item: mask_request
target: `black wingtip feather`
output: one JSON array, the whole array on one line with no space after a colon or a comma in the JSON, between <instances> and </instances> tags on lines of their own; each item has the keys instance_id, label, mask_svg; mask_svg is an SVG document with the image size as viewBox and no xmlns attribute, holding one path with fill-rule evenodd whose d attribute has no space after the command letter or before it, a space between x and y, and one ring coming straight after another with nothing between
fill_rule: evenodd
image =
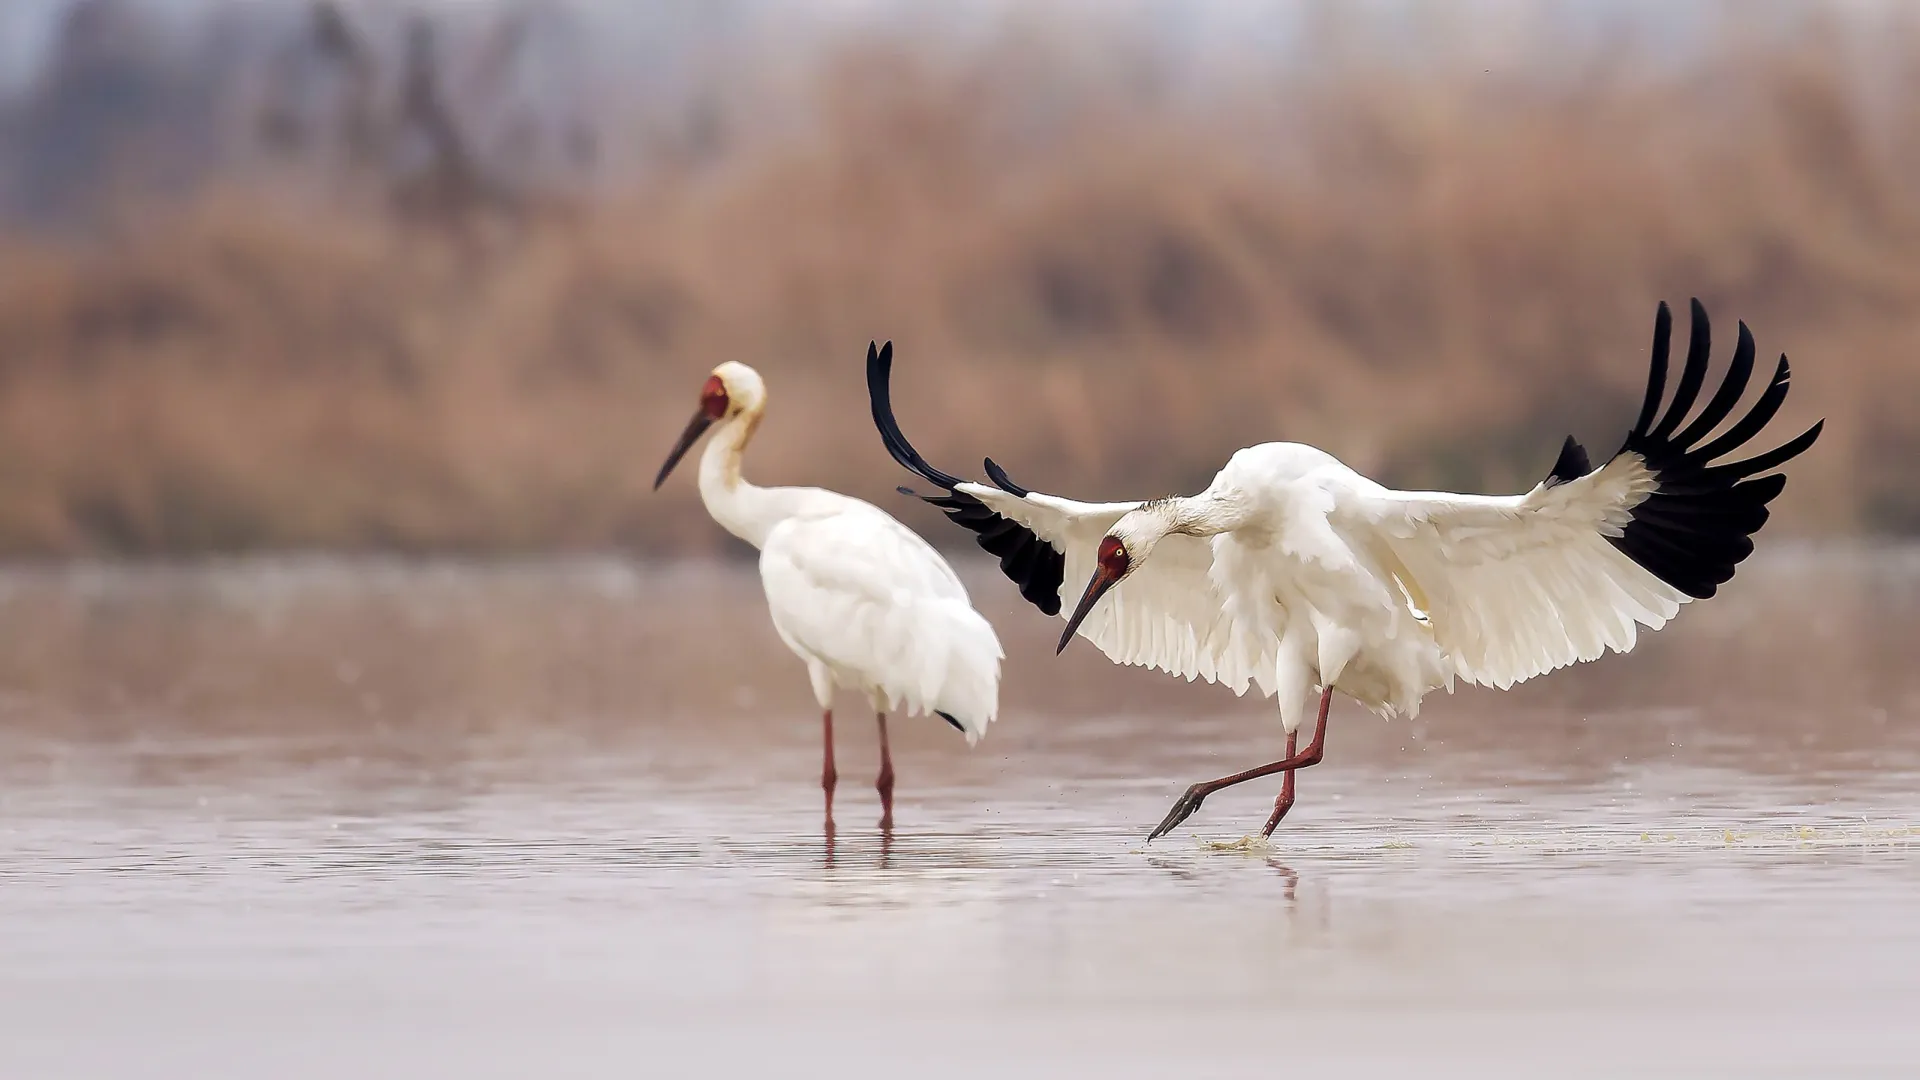
<instances>
[{"instance_id":1,"label":"black wingtip feather","mask_svg":"<svg viewBox=\"0 0 1920 1080\"><path fill-rule=\"evenodd\" d=\"M1661 301L1657 309L1655 329L1651 353L1649 382L1641 413L1632 430L1643 431L1654 421L1663 393L1669 357L1672 319L1670 308L1665 301Z\"/></svg>"},{"instance_id":2,"label":"black wingtip feather","mask_svg":"<svg viewBox=\"0 0 1920 1080\"><path fill-rule=\"evenodd\" d=\"M897 489L942 509L951 520L976 534L976 542L987 552L999 557L1003 573L1018 585L1022 596L1050 617L1060 611L1059 591L1064 577L1064 554L1018 523L1001 516L976 497L958 489L962 481L931 466L910 444L896 422L890 399L892 347L890 342L877 350L871 343L867 359L867 376L872 416L886 449L898 464L945 491L940 495L919 495L904 487ZM996 486L1023 499L1030 491L1014 483L998 465L988 459L985 468Z\"/></svg>"},{"instance_id":3,"label":"black wingtip feather","mask_svg":"<svg viewBox=\"0 0 1920 1080\"><path fill-rule=\"evenodd\" d=\"M1743 322L1730 371L1698 417L1689 424L1685 419L1705 381L1710 339L1705 309L1695 299L1690 306L1693 320L1688 357L1673 398L1661 416L1672 316L1664 301L1658 309L1647 394L1641 414L1620 452L1637 454L1654 475L1658 488L1632 509L1630 521L1610 543L1663 581L1693 598L1709 599L1753 550L1752 536L1770 517L1766 505L1784 489L1785 475L1754 476L1777 468L1811 447L1823 429L1824 420L1785 444L1742 461L1714 464L1716 459L1744 445L1764 428L1785 400L1791 368L1783 355L1772 379L1751 410L1718 438L1704 446L1695 445L1732 412L1752 374L1754 344ZM1550 480L1560 479L1569 452L1565 448Z\"/></svg>"},{"instance_id":4,"label":"black wingtip feather","mask_svg":"<svg viewBox=\"0 0 1920 1080\"><path fill-rule=\"evenodd\" d=\"M1569 434L1548 476L1547 483L1551 485L1568 482L1586 475L1593 470L1586 449Z\"/></svg>"},{"instance_id":5,"label":"black wingtip feather","mask_svg":"<svg viewBox=\"0 0 1920 1080\"><path fill-rule=\"evenodd\" d=\"M1688 351L1679 382L1676 386L1674 396L1659 424L1650 434L1656 438L1664 438L1671 434L1691 409L1703 384L1710 364L1711 346L1711 329L1707 313L1698 298L1690 300L1690 330Z\"/></svg>"},{"instance_id":6,"label":"black wingtip feather","mask_svg":"<svg viewBox=\"0 0 1920 1080\"><path fill-rule=\"evenodd\" d=\"M992 482L1003 490L1019 497L1024 498L1031 494L1030 490L1014 482L1000 466L989 457L984 459L984 468Z\"/></svg>"},{"instance_id":7,"label":"black wingtip feather","mask_svg":"<svg viewBox=\"0 0 1920 1080\"><path fill-rule=\"evenodd\" d=\"M892 358L892 346L890 341L876 352L871 342L867 359L867 375L872 416L888 452L899 464L937 486L950 489L958 485L960 480L930 466L905 438L893 416L890 400L890 378Z\"/></svg>"},{"instance_id":8,"label":"black wingtip feather","mask_svg":"<svg viewBox=\"0 0 1920 1080\"><path fill-rule=\"evenodd\" d=\"M1753 408L1723 434L1695 452L1704 459L1713 459L1746 443L1770 421L1784 401L1790 385L1791 371L1787 357L1782 354L1772 377Z\"/></svg>"},{"instance_id":9,"label":"black wingtip feather","mask_svg":"<svg viewBox=\"0 0 1920 1080\"><path fill-rule=\"evenodd\" d=\"M1749 328L1742 320L1738 325L1738 338L1734 357L1719 389L1703 411L1674 440L1678 445L1692 445L1719 425L1731 412L1744 392L1754 368L1755 346Z\"/></svg>"},{"instance_id":10,"label":"black wingtip feather","mask_svg":"<svg viewBox=\"0 0 1920 1080\"><path fill-rule=\"evenodd\" d=\"M935 713L955 729L964 734L966 730L964 726L957 718L950 714L945 712Z\"/></svg>"}]
</instances>

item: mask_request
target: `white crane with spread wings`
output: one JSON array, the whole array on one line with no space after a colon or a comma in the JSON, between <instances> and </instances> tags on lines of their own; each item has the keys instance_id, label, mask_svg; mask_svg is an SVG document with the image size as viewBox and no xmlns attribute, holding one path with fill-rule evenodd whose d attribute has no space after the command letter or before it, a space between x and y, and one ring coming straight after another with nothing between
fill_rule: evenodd
<instances>
[{"instance_id":1,"label":"white crane with spread wings","mask_svg":"<svg viewBox=\"0 0 1920 1080\"><path fill-rule=\"evenodd\" d=\"M1634 647L1638 626L1659 629L1689 600L1711 597L1747 555L1786 478L1772 471L1813 444L1823 425L1747 460L1714 464L1756 436L1784 402L1790 377L1785 355L1753 408L1711 441L1707 437L1733 413L1754 370L1754 342L1744 323L1725 379L1699 414L1687 421L1708 374L1710 343L1708 316L1695 300L1688 354L1670 403L1662 411L1673 317L1663 302L1657 313L1650 377L1642 413L1620 450L1597 470L1571 437L1546 478L1524 495L1492 496L1393 490L1366 478L1318 448L1271 442L1238 451L1200 495L1137 502L1087 503L1027 490L987 459L988 485L964 481L929 466L902 435L890 407L890 354L869 354L868 380L875 423L894 460L944 491L925 498L977 536L1029 601L1050 616L1065 612L1063 588L1084 581L1059 647L1079 633L1112 659L1277 697L1287 748L1281 760L1190 787L1148 839L1170 832L1219 789L1281 771L1284 785L1262 835L1269 835L1294 801L1294 770L1320 762L1331 695L1337 690L1385 718L1414 716L1424 695L1460 680L1502 688L1572 663ZM1295 744L1317 691L1317 718L1306 750Z\"/></svg>"}]
</instances>

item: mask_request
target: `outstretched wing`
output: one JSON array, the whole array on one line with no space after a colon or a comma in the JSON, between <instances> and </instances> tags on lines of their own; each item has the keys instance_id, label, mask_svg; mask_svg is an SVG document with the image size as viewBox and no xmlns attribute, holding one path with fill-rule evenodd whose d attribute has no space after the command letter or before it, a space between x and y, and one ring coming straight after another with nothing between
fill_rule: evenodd
<instances>
[{"instance_id":1,"label":"outstretched wing","mask_svg":"<svg viewBox=\"0 0 1920 1080\"><path fill-rule=\"evenodd\" d=\"M1707 376L1711 334L1706 312L1695 299L1688 355L1672 398L1662 412L1673 318L1665 303L1658 308L1646 404L1623 446L1604 466L1589 472L1585 451L1570 437L1549 477L1525 495L1501 497L1394 491L1365 481L1338 495L1331 522L1401 579L1412 602L1427 612L1437 639L1465 680L1503 687L1579 660L1633 647L1637 624L1658 629L1690 599L1711 597L1753 549L1751 537L1770 516L1766 505L1784 488L1785 476L1770 472L1814 444L1823 421L1785 444L1743 461L1714 462L1748 443L1774 417L1786 395L1791 372L1785 355L1752 409L1712 441L1702 441L1733 412L1753 372L1755 345L1744 322L1727 376L1699 415L1687 420Z\"/></svg>"},{"instance_id":2,"label":"outstretched wing","mask_svg":"<svg viewBox=\"0 0 1920 1080\"><path fill-rule=\"evenodd\" d=\"M1074 598L1093 573L1099 541L1125 513L1142 505L1138 502L1085 503L1032 491L1017 484L990 458L984 467L994 486L964 481L931 466L909 443L894 418L890 397L892 345L868 349L867 372L873 418L888 452L900 464L943 492L919 497L943 510L952 521L974 533L981 548L999 557L1002 572L1020 588L1021 595L1047 615L1061 615L1063 602ZM1164 539L1153 556L1107 594L1077 631L1117 663L1153 667L1186 678L1222 682L1242 694L1250 681L1271 687L1271 649L1232 647L1229 623L1209 576L1212 554L1209 541L1175 534Z\"/></svg>"}]
</instances>

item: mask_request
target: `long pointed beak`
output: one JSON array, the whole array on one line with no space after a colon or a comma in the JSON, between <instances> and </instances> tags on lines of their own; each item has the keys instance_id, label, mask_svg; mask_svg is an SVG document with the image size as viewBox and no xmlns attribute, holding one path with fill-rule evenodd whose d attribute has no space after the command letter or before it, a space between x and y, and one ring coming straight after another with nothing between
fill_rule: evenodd
<instances>
[{"instance_id":1,"label":"long pointed beak","mask_svg":"<svg viewBox=\"0 0 1920 1080\"><path fill-rule=\"evenodd\" d=\"M1067 647L1081 623L1101 597L1118 581L1119 577L1111 573L1104 567L1097 567L1082 597L1070 618L1056 650L1056 656Z\"/></svg>"},{"instance_id":2,"label":"long pointed beak","mask_svg":"<svg viewBox=\"0 0 1920 1080\"><path fill-rule=\"evenodd\" d=\"M653 488L657 490L688 451L714 421L702 410L697 413L680 436L657 475Z\"/></svg>"}]
</instances>

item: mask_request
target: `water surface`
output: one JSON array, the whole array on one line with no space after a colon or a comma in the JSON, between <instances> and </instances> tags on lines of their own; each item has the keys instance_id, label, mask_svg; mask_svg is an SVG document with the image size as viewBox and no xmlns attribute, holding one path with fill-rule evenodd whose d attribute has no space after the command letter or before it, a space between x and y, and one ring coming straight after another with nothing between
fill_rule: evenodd
<instances>
[{"instance_id":1,"label":"water surface","mask_svg":"<svg viewBox=\"0 0 1920 1080\"><path fill-rule=\"evenodd\" d=\"M1337 703L1326 764L1301 774L1299 803L1271 846L1236 843L1261 823L1275 789L1258 783L1220 794L1170 838L1142 841L1186 784L1276 757L1280 738L1273 704L1108 664L1084 646L1054 658L1045 621L979 565L967 577L1010 652L1001 721L974 751L941 723L896 721L897 831L878 834L872 718L850 697L840 711L838 826L830 843L820 824L818 725L803 672L772 635L750 566L596 561L494 565L298 562L0 570L0 1023L0 1076L1250 1076L1915 1076L1920 1063L1920 552L1774 548L1725 591L1634 651L1502 692L1434 696L1417 722L1390 725Z\"/></svg>"}]
</instances>

